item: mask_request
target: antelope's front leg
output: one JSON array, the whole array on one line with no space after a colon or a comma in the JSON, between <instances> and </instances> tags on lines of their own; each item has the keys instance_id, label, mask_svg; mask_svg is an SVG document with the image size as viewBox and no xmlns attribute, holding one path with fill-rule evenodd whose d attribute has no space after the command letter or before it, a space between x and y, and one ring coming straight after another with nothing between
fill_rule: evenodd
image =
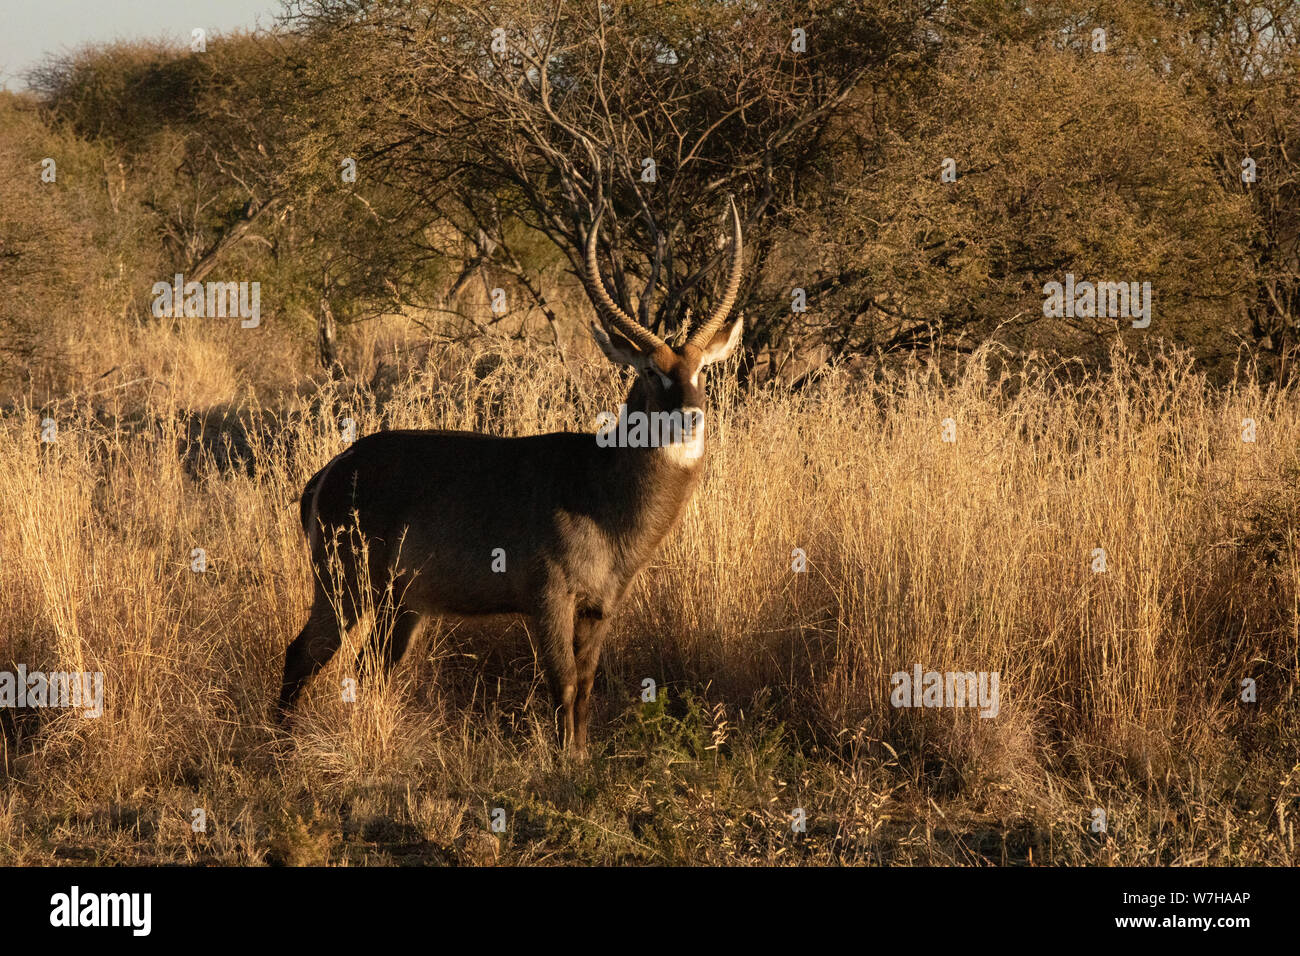
<instances>
[{"instance_id":1,"label":"antelope's front leg","mask_svg":"<svg viewBox=\"0 0 1300 956\"><path fill-rule=\"evenodd\" d=\"M603 643L610 626L608 618L592 612L579 612L576 618L574 632L575 663L577 670L577 690L575 708L575 750L580 754L585 753L587 745L591 693Z\"/></svg>"},{"instance_id":2,"label":"antelope's front leg","mask_svg":"<svg viewBox=\"0 0 1300 956\"><path fill-rule=\"evenodd\" d=\"M540 633L544 669L554 706L563 712L559 730L561 747L567 749L574 745L574 704L576 696L577 674L574 653L574 620L575 602L573 594L550 593L543 597L542 605L536 615Z\"/></svg>"}]
</instances>

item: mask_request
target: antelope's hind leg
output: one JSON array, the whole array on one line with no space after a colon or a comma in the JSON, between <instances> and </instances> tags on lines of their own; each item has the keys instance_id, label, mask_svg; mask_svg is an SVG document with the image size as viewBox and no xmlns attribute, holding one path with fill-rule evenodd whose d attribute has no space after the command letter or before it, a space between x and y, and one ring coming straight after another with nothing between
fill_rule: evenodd
<instances>
[{"instance_id":1,"label":"antelope's hind leg","mask_svg":"<svg viewBox=\"0 0 1300 956\"><path fill-rule=\"evenodd\" d=\"M356 663L356 671L360 680L364 682L372 676L374 665L378 663L383 674L388 675L403 656L415 635L419 633L424 620L422 614L401 606L395 614L391 626L387 628L373 626L365 644L358 652Z\"/></svg>"},{"instance_id":2,"label":"antelope's hind leg","mask_svg":"<svg viewBox=\"0 0 1300 956\"><path fill-rule=\"evenodd\" d=\"M318 586L307 622L286 652L284 671L277 709L278 720L281 724L285 723L302 690L315 674L328 663L341 645L343 634L355 621L355 613L349 611L343 621L339 620L329 600Z\"/></svg>"}]
</instances>

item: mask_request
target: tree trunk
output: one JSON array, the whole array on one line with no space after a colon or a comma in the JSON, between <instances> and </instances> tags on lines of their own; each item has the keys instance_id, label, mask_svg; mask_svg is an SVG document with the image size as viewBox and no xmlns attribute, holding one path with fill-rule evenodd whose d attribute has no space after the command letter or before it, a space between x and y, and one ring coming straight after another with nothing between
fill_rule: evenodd
<instances>
[{"instance_id":1,"label":"tree trunk","mask_svg":"<svg viewBox=\"0 0 1300 956\"><path fill-rule=\"evenodd\" d=\"M330 299L330 291L327 279L321 292L318 320L318 355L322 368L327 371L332 379L340 379L344 377L344 370L338 356L336 336L336 322Z\"/></svg>"}]
</instances>

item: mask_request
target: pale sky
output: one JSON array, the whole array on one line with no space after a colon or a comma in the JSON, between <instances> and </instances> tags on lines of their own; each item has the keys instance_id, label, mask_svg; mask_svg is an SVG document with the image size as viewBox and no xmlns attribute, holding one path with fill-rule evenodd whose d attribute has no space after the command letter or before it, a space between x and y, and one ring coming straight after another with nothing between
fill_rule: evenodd
<instances>
[{"instance_id":1,"label":"pale sky","mask_svg":"<svg viewBox=\"0 0 1300 956\"><path fill-rule=\"evenodd\" d=\"M22 73L41 61L46 53L67 52L88 43L100 43L117 39L170 38L188 47L192 28L203 27L213 34L239 27L271 26L282 7L280 0L0 0L0 84L11 90L23 89Z\"/></svg>"}]
</instances>

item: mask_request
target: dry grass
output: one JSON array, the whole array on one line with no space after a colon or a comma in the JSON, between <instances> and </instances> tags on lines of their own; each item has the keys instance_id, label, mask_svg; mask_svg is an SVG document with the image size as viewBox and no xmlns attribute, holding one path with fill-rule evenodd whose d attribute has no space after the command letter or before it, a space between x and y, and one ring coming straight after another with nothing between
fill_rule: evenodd
<instances>
[{"instance_id":1,"label":"dry grass","mask_svg":"<svg viewBox=\"0 0 1300 956\"><path fill-rule=\"evenodd\" d=\"M598 365L507 348L473 354L437 348L374 394L329 386L284 411L268 412L196 367L188 344L154 344L155 377L82 403L13 411L0 423L0 668L103 671L107 711L97 720L51 710L7 714L0 786L0 863L99 862L905 863L1297 864L1298 760L1300 394L1243 384L1214 393L1177 357L1060 387L1044 369L990 376L987 352L947 384L919 364L866 386L836 372L798 393L776 387L742 398L720 382L708 475L682 525L641 579L611 638L598 682L591 762L573 766L554 752L550 709L522 620L446 621L428 629L390 681L347 704L338 690L353 668L354 639L311 687L297 734L280 739L267 724L286 645L304 621L311 588L295 497L308 476L342 447L337 420L353 416L361 433L385 426L477 428L512 434L583 427L621 398L617 375ZM1000 713L890 708L889 675L916 663L928 670L999 671ZM196 427L194 413L220 400L235 413ZM47 414L59 423L56 443L36 440ZM1088 830L1095 807L1107 812L1106 836ZM1257 703L1237 698L1245 677L1257 681ZM505 833L488 833L493 808L505 810ZM206 549L207 572L191 571L191 549ZM192 809L207 810L207 832L191 831ZM807 833L791 832L793 809L807 811ZM1242 418L1257 421L1257 441L1241 441ZM658 684L658 701L641 702L644 678ZM791 571L794 548L807 552L807 572ZM943 419L955 420L956 442L940 441ZM1092 571L1094 548L1105 548L1107 571ZM211 451L181 453L199 435Z\"/></svg>"}]
</instances>

